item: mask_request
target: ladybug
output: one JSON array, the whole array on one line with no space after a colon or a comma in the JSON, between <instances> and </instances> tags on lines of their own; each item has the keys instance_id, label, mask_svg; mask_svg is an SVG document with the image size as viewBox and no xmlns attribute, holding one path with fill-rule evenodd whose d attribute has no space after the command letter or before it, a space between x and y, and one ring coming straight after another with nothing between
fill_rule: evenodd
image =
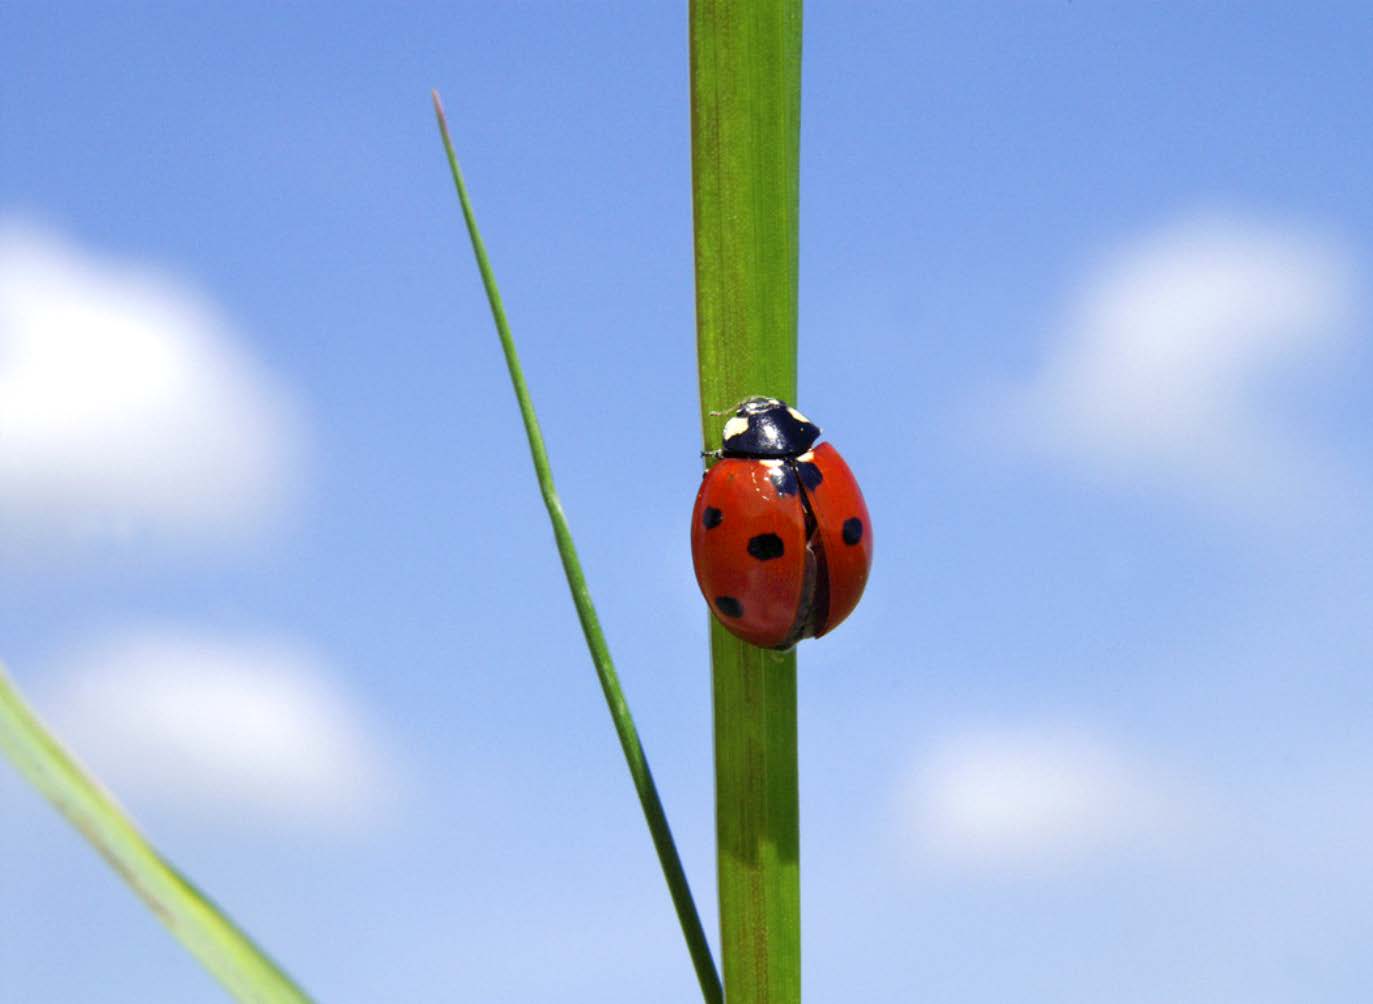
<instances>
[{"instance_id":1,"label":"ladybug","mask_svg":"<svg viewBox=\"0 0 1373 1004\"><path fill-rule=\"evenodd\" d=\"M716 618L733 634L756 646L786 650L802 638L823 636L850 615L863 593L871 566L873 542L867 509L856 479L836 449L828 443L814 446L822 431L798 411L777 398L751 397L742 403L724 425L719 459L704 475L693 512L691 538L695 574L703 594Z\"/></svg>"}]
</instances>

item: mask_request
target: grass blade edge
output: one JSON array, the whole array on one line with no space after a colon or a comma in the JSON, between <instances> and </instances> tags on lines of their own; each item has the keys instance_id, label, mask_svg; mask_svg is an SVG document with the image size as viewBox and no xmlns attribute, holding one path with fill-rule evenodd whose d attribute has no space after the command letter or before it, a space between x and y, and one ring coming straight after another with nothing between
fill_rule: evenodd
<instances>
[{"instance_id":1,"label":"grass blade edge","mask_svg":"<svg viewBox=\"0 0 1373 1004\"><path fill-rule=\"evenodd\" d=\"M525 427L537 479L551 521L561 561L583 632L674 904L703 996L711 1004L723 1004L723 989L652 775L594 608L569 527L557 495L545 446L499 293L451 139L443 105L437 90L431 94L440 132L469 235Z\"/></svg>"}]
</instances>

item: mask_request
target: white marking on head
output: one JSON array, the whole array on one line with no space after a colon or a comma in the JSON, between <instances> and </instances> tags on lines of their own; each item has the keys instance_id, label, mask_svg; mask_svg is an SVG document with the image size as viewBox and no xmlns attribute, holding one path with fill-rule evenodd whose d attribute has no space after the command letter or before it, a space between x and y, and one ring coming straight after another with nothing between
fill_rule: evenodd
<instances>
[{"instance_id":1,"label":"white marking on head","mask_svg":"<svg viewBox=\"0 0 1373 1004\"><path fill-rule=\"evenodd\" d=\"M793 418L802 423L810 424L808 419L796 409L788 406L788 411Z\"/></svg>"},{"instance_id":2,"label":"white marking on head","mask_svg":"<svg viewBox=\"0 0 1373 1004\"><path fill-rule=\"evenodd\" d=\"M725 424L723 430L723 438L727 440L743 434L749 429L749 418L736 415L728 420Z\"/></svg>"},{"instance_id":3,"label":"white marking on head","mask_svg":"<svg viewBox=\"0 0 1373 1004\"><path fill-rule=\"evenodd\" d=\"M797 457L798 462L808 463L813 461L814 457L814 451L808 451Z\"/></svg>"},{"instance_id":4,"label":"white marking on head","mask_svg":"<svg viewBox=\"0 0 1373 1004\"><path fill-rule=\"evenodd\" d=\"M766 459L758 461L767 469L774 469L782 465L783 461L776 459Z\"/></svg>"}]
</instances>

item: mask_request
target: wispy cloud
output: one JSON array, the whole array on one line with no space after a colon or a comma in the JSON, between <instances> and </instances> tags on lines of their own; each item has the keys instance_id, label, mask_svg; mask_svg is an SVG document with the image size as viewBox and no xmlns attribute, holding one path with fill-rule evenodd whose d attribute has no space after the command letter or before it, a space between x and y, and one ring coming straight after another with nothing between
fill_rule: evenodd
<instances>
[{"instance_id":1,"label":"wispy cloud","mask_svg":"<svg viewBox=\"0 0 1373 1004\"><path fill-rule=\"evenodd\" d=\"M1017 871L1065 865L1123 850L1162 846L1177 837L1188 814L1184 800L1154 771L1102 739L1074 728L976 729L947 737L924 752L904 793L904 809L919 855L943 864L972 870Z\"/></svg>"},{"instance_id":2,"label":"wispy cloud","mask_svg":"<svg viewBox=\"0 0 1373 1004\"><path fill-rule=\"evenodd\" d=\"M1121 246L1084 277L1040 368L1024 385L1011 391L1002 429L1022 445L1073 465L1085 473L1225 508L1270 516L1309 512L1313 506L1332 508L1348 503L1349 479L1343 461L1283 409L1283 392L1293 376L1339 357L1359 313L1355 258L1338 240L1308 229L1224 215L1199 215L1175 222Z\"/></svg>"},{"instance_id":3,"label":"wispy cloud","mask_svg":"<svg viewBox=\"0 0 1373 1004\"><path fill-rule=\"evenodd\" d=\"M57 668L57 684L44 704L60 734L95 771L116 790L213 819L290 822L352 827L393 802L398 775L388 754L317 656L302 648L274 640L222 638L166 629L140 628L113 634L74 653Z\"/></svg>"},{"instance_id":4,"label":"wispy cloud","mask_svg":"<svg viewBox=\"0 0 1373 1004\"><path fill-rule=\"evenodd\" d=\"M298 458L298 423L287 395L247 354L216 306L195 289L148 265L99 257L46 230L0 221L0 544L4 549L110 535L153 534L160 538L212 538L257 527L288 495Z\"/></svg>"}]
</instances>

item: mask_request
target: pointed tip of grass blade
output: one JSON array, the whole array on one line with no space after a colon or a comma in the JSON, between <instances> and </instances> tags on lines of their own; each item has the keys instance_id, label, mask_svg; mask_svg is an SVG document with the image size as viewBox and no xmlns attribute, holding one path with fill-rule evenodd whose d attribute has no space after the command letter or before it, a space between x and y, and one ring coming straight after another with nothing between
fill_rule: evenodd
<instances>
[{"instance_id":1,"label":"pointed tip of grass blade","mask_svg":"<svg viewBox=\"0 0 1373 1004\"><path fill-rule=\"evenodd\" d=\"M460 199L464 206L464 215L467 215L465 186L462 179L451 137L444 104L441 96L437 89L431 89L431 97L443 145L458 188ZM468 223L470 228L473 222L469 219Z\"/></svg>"},{"instance_id":2,"label":"pointed tip of grass blade","mask_svg":"<svg viewBox=\"0 0 1373 1004\"><path fill-rule=\"evenodd\" d=\"M456 158L451 138L444 105L442 98L437 89L431 89L431 97L442 141L450 163L456 168Z\"/></svg>"}]
</instances>

